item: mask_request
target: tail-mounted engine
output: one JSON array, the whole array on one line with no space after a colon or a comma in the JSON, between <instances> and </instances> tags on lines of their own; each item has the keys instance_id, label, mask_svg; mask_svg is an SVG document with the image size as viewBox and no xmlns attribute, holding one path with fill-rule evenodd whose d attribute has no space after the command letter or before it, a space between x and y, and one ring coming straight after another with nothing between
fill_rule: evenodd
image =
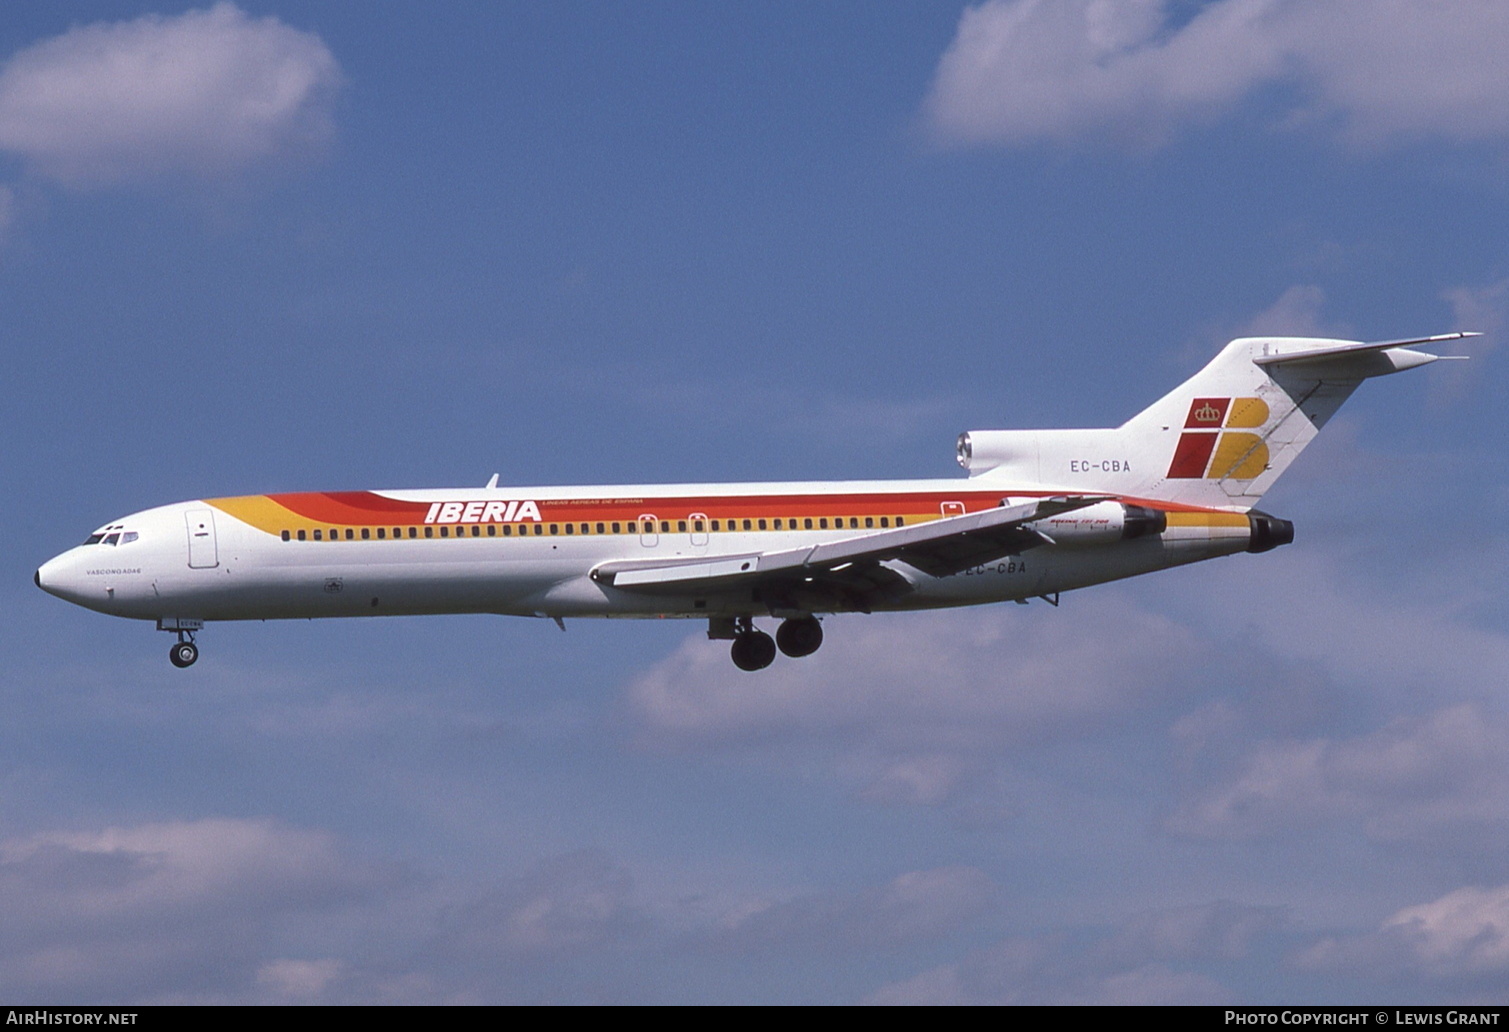
<instances>
[{"instance_id":1,"label":"tail-mounted engine","mask_svg":"<svg viewBox=\"0 0 1509 1032\"><path fill-rule=\"evenodd\" d=\"M1280 546L1292 543L1294 539L1294 526L1292 522L1253 509L1248 515L1251 532L1251 539L1246 551L1253 553L1259 553L1268 551Z\"/></svg>"},{"instance_id":2,"label":"tail-mounted engine","mask_svg":"<svg viewBox=\"0 0 1509 1032\"><path fill-rule=\"evenodd\" d=\"M1057 545L1068 547L1099 545L1159 534L1167 529L1167 517L1164 512L1146 507L1110 501L1028 523L1028 528L1040 533Z\"/></svg>"}]
</instances>

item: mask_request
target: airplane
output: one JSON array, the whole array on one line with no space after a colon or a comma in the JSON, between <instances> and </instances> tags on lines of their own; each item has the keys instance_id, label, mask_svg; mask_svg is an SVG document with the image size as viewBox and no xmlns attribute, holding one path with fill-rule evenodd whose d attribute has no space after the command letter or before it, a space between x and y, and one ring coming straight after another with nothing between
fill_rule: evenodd
<instances>
[{"instance_id":1,"label":"airplane","mask_svg":"<svg viewBox=\"0 0 1509 1032\"><path fill-rule=\"evenodd\" d=\"M484 488L270 494L193 500L145 510L110 522L35 571L38 588L91 610L146 621L177 635L169 660L182 669L198 660L197 633L210 621L476 613L552 618L618 617L707 619L709 639L731 641L732 662L746 672L817 652L825 636L819 617L840 613L915 610L1041 599L1056 605L1066 591L1234 553L1262 553L1294 541L1294 524L1253 507L1363 380L1450 358L1412 348L1477 335L1461 332L1380 342L1294 337L1246 337L1229 342L1201 371L1116 429L969 430L956 441L964 479L505 488L495 474ZM754 625L757 617L780 620L774 638Z\"/></svg>"}]
</instances>

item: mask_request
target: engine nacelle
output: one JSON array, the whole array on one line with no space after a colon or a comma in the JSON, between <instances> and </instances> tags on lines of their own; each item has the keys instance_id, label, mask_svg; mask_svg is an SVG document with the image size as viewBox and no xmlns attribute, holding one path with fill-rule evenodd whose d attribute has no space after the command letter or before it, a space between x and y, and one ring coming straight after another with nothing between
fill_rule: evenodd
<instances>
[{"instance_id":1,"label":"engine nacelle","mask_svg":"<svg viewBox=\"0 0 1509 1032\"><path fill-rule=\"evenodd\" d=\"M1167 516L1162 511L1113 501L1108 501L1025 524L1028 528L1042 533L1057 545L1065 547L1081 547L1107 544L1161 533L1167 529Z\"/></svg>"},{"instance_id":2,"label":"engine nacelle","mask_svg":"<svg viewBox=\"0 0 1509 1032\"><path fill-rule=\"evenodd\" d=\"M1272 516L1257 510L1252 510L1248 515L1251 532L1251 537L1247 552L1259 553L1292 543L1294 539L1294 526L1292 522Z\"/></svg>"},{"instance_id":3,"label":"engine nacelle","mask_svg":"<svg viewBox=\"0 0 1509 1032\"><path fill-rule=\"evenodd\" d=\"M957 462L973 476L1002 466L1015 467L1029 467L1035 475L1038 459L1037 431L1003 430L976 430L961 433L957 440Z\"/></svg>"}]
</instances>

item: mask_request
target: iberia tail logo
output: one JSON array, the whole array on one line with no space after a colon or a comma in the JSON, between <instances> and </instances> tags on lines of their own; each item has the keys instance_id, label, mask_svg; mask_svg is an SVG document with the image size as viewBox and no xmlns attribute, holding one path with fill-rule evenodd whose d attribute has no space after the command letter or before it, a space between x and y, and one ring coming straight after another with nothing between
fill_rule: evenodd
<instances>
[{"instance_id":1,"label":"iberia tail logo","mask_svg":"<svg viewBox=\"0 0 1509 1032\"><path fill-rule=\"evenodd\" d=\"M1187 418L1167 475L1170 479L1254 479L1267 469L1269 456L1267 447L1260 435L1249 432L1232 432L1260 428L1269 418L1270 408L1260 397L1240 398L1196 398L1192 400Z\"/></svg>"}]
</instances>

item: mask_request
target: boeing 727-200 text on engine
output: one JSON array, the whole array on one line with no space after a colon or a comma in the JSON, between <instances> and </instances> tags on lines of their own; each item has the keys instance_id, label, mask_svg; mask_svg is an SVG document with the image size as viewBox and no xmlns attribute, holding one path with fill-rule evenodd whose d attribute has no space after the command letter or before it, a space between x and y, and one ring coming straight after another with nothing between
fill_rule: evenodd
<instances>
[{"instance_id":1,"label":"boeing 727-200 text on engine","mask_svg":"<svg viewBox=\"0 0 1509 1032\"><path fill-rule=\"evenodd\" d=\"M957 440L967 479L753 484L559 487L454 489L275 494L195 500L146 510L108 523L36 571L36 584L49 593L102 613L147 620L178 636L169 657L180 668L196 662L195 635L207 621L466 613L551 617L682 617L707 619L711 638L731 639L734 664L749 671L767 667L779 650L794 658L816 652L823 639L819 615L948 607L1030 599L1232 553L1265 551L1293 541L1293 524L1252 508L1362 380L1427 364L1443 357L1410 348L1473 335L1454 334L1372 343L1310 338L1256 337L1232 341L1199 373L1117 429L969 431ZM774 640L753 622L767 616L781 621Z\"/></svg>"}]
</instances>

